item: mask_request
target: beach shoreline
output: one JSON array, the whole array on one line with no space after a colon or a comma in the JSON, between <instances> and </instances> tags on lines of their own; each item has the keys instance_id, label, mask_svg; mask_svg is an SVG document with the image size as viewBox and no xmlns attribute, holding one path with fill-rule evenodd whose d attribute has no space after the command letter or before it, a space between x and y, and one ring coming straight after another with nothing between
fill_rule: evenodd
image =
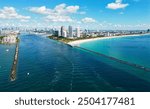
<instances>
[{"instance_id":1,"label":"beach shoreline","mask_svg":"<svg viewBox=\"0 0 150 109\"><path fill-rule=\"evenodd\" d=\"M97 40L111 39L114 38L121 38L126 37L137 36L150 35L150 33L146 33L148 34L138 34L128 35L114 36L110 36L106 37L108 36L104 37L100 37L88 39L84 39L80 40L72 41L68 43L67 44L71 46L78 46L82 43L89 42Z\"/></svg>"}]
</instances>

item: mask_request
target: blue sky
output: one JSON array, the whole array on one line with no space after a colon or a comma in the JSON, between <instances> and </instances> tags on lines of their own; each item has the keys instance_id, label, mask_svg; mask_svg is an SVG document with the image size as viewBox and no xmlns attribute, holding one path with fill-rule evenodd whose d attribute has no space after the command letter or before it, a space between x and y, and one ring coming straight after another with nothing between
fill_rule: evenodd
<instances>
[{"instance_id":1,"label":"blue sky","mask_svg":"<svg viewBox=\"0 0 150 109\"><path fill-rule=\"evenodd\" d=\"M145 29L150 28L150 0L0 0L0 24L2 27L5 26L9 26L30 27L54 27L58 28L62 25L66 26L71 25L75 27L80 26L81 28L96 29Z\"/></svg>"}]
</instances>

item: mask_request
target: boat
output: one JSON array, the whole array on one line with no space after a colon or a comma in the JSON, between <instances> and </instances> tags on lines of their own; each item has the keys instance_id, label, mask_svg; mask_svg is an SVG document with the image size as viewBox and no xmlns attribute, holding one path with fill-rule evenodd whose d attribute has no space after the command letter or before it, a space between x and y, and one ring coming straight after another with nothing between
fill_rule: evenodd
<instances>
[{"instance_id":1,"label":"boat","mask_svg":"<svg viewBox=\"0 0 150 109\"><path fill-rule=\"evenodd\" d=\"M7 53L9 50L10 49L6 49Z\"/></svg>"}]
</instances>

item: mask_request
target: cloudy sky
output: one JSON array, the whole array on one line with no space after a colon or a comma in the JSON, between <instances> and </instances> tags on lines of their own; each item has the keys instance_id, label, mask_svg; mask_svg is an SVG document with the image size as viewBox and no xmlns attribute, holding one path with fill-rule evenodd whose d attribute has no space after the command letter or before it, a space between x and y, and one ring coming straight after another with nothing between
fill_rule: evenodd
<instances>
[{"instance_id":1,"label":"cloudy sky","mask_svg":"<svg viewBox=\"0 0 150 109\"><path fill-rule=\"evenodd\" d=\"M30 27L59 27L62 25L66 26L71 25L74 27L80 26L81 28L96 29L145 29L150 28L150 0L0 0L0 26L2 27L9 26Z\"/></svg>"}]
</instances>

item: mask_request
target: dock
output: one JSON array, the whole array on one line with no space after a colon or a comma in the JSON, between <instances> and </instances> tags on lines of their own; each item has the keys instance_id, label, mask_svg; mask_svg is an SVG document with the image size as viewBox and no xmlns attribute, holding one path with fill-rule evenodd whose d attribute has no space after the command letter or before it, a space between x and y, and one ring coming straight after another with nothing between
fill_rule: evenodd
<instances>
[{"instance_id":1,"label":"dock","mask_svg":"<svg viewBox=\"0 0 150 109\"><path fill-rule=\"evenodd\" d=\"M10 79L11 81L15 81L16 79L16 73L17 69L18 57L19 47L19 43L17 43L16 46L14 58L12 66L10 75Z\"/></svg>"}]
</instances>

